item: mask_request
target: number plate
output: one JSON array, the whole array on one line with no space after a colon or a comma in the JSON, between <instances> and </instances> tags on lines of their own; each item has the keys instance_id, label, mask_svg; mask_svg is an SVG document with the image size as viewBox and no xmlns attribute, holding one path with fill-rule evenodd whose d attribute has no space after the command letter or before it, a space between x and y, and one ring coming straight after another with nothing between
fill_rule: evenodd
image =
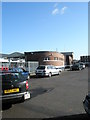
<instances>
[{"instance_id":1,"label":"number plate","mask_svg":"<svg viewBox=\"0 0 90 120\"><path fill-rule=\"evenodd\" d=\"M30 97L30 93L28 93L24 95L24 100L31 98Z\"/></svg>"},{"instance_id":2,"label":"number plate","mask_svg":"<svg viewBox=\"0 0 90 120\"><path fill-rule=\"evenodd\" d=\"M19 92L19 88L14 88L16 89L12 89L4 90L5 95L6 94L9 93L12 93Z\"/></svg>"}]
</instances>

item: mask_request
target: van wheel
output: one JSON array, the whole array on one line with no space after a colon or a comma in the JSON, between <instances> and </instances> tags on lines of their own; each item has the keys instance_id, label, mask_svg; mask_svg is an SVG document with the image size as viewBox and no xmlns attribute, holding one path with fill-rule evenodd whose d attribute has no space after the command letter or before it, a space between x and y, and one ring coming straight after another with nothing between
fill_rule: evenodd
<instances>
[{"instance_id":1,"label":"van wheel","mask_svg":"<svg viewBox=\"0 0 90 120\"><path fill-rule=\"evenodd\" d=\"M53 75L50 73L47 75L50 77Z\"/></svg>"}]
</instances>

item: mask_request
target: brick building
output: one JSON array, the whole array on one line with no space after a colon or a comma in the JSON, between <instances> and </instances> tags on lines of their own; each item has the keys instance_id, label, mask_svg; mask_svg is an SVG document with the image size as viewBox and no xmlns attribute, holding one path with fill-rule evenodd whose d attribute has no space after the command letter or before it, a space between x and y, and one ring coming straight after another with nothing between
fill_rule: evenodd
<instances>
[{"instance_id":1,"label":"brick building","mask_svg":"<svg viewBox=\"0 0 90 120\"><path fill-rule=\"evenodd\" d=\"M31 61L38 61L39 63L39 65L49 65L60 66L64 66L65 62L64 64L65 60L65 56L62 54L58 52L54 51L39 51L35 52L27 52L23 53L25 54L25 60L26 62Z\"/></svg>"}]
</instances>

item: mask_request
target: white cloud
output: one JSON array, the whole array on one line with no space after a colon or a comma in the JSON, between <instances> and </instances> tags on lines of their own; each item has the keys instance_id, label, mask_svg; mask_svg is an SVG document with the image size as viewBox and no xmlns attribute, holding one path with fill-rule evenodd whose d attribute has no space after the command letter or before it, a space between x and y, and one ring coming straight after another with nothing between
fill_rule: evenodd
<instances>
[{"instance_id":1,"label":"white cloud","mask_svg":"<svg viewBox=\"0 0 90 120\"><path fill-rule=\"evenodd\" d=\"M55 9L58 5L58 3L55 3L54 6Z\"/></svg>"},{"instance_id":2,"label":"white cloud","mask_svg":"<svg viewBox=\"0 0 90 120\"><path fill-rule=\"evenodd\" d=\"M52 15L54 15L58 14L63 15L68 7L65 6L62 8L61 9L57 8L58 4L57 2L56 4L54 4L55 9L52 11Z\"/></svg>"},{"instance_id":3,"label":"white cloud","mask_svg":"<svg viewBox=\"0 0 90 120\"><path fill-rule=\"evenodd\" d=\"M68 8L66 6L62 8L60 12L61 14L61 15L65 13L65 10Z\"/></svg>"},{"instance_id":4,"label":"white cloud","mask_svg":"<svg viewBox=\"0 0 90 120\"><path fill-rule=\"evenodd\" d=\"M59 14L59 10L60 9L56 8L52 11L52 15L54 15Z\"/></svg>"}]
</instances>

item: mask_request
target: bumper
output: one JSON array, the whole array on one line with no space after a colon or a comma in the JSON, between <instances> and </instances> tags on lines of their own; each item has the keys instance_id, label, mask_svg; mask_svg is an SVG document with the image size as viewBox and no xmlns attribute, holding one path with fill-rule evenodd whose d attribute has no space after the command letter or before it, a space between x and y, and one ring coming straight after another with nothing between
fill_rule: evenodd
<instances>
[{"instance_id":1,"label":"bumper","mask_svg":"<svg viewBox=\"0 0 90 120\"><path fill-rule=\"evenodd\" d=\"M0 96L0 101L2 101L2 103L10 103L8 102L13 103L20 100L25 100L30 98L30 93L28 92L23 92L25 93L20 93L16 94L6 95Z\"/></svg>"},{"instance_id":2,"label":"bumper","mask_svg":"<svg viewBox=\"0 0 90 120\"><path fill-rule=\"evenodd\" d=\"M79 68L77 67L73 68L71 69L73 70L79 70Z\"/></svg>"},{"instance_id":3,"label":"bumper","mask_svg":"<svg viewBox=\"0 0 90 120\"><path fill-rule=\"evenodd\" d=\"M48 73L36 73L37 76L48 76Z\"/></svg>"}]
</instances>

